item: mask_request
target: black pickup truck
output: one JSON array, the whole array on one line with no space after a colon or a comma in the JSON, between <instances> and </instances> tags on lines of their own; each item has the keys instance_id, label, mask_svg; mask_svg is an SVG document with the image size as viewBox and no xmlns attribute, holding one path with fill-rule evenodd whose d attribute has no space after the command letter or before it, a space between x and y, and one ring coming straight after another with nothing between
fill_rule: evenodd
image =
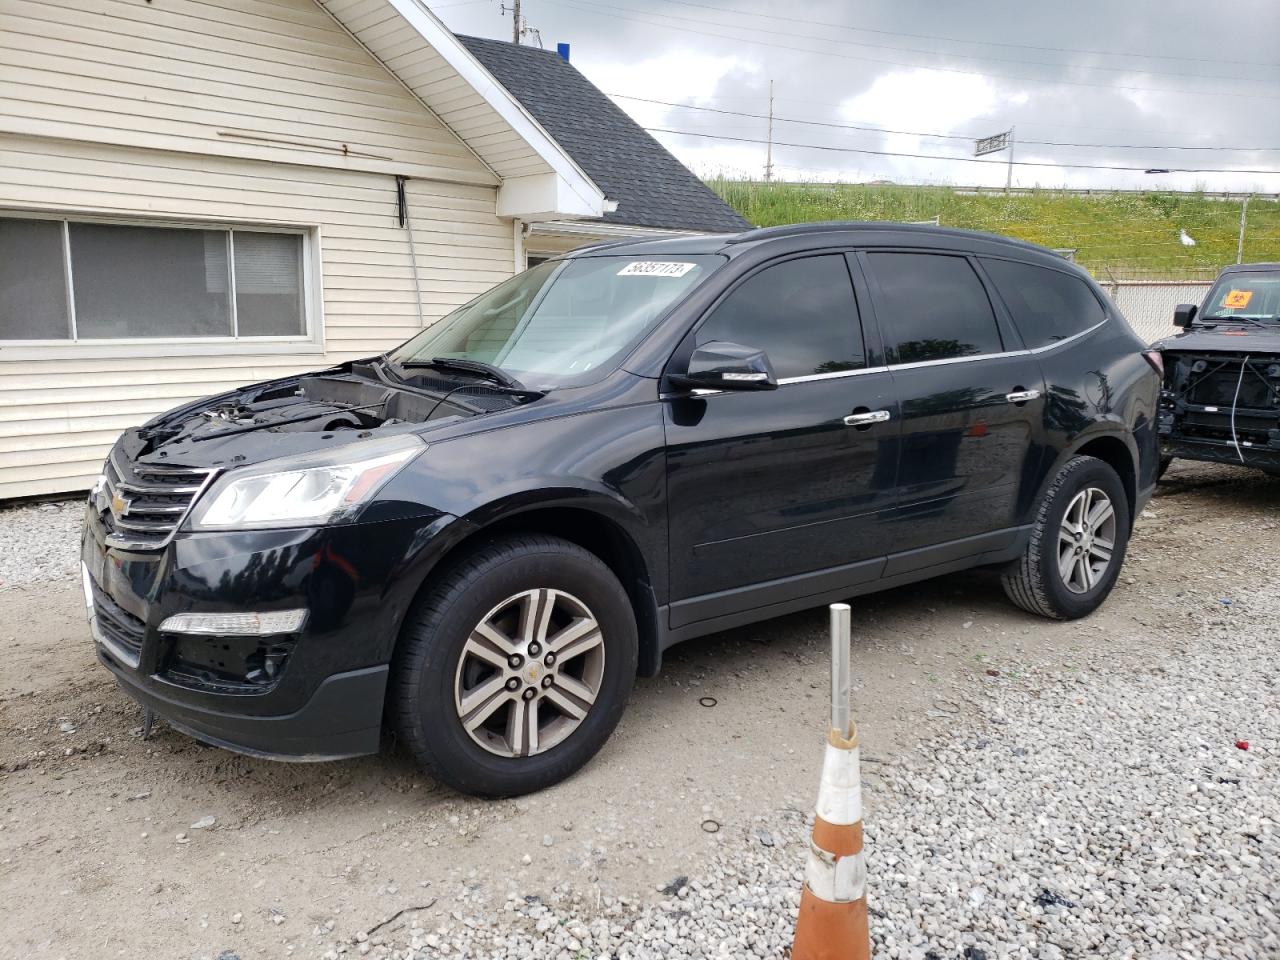
<instances>
[{"instance_id":1,"label":"black pickup truck","mask_svg":"<svg viewBox=\"0 0 1280 960\"><path fill-rule=\"evenodd\" d=\"M1233 265L1223 270L1202 305L1178 305L1173 322L1182 331L1153 345L1163 358L1164 372L1158 428L1162 447L1162 467L1175 458L1243 464L1280 477L1280 262Z\"/></svg>"}]
</instances>

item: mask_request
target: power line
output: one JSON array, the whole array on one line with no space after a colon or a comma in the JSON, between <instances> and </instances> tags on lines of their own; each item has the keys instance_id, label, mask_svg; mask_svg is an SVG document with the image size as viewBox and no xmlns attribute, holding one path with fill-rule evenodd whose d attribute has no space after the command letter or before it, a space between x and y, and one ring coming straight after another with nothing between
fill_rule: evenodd
<instances>
[{"instance_id":1,"label":"power line","mask_svg":"<svg viewBox=\"0 0 1280 960\"><path fill-rule=\"evenodd\" d=\"M830 152L851 153L943 161L1006 165L1006 160L985 160L981 158L923 154L826 145L785 142L775 140L773 145ZM1145 172L1148 168L1144 166L1139 166L1032 161L1014 161L1015 166ZM765 139L736 137L698 132L646 127L648 132L757 144L765 144ZM1176 173L1227 173L1277 175L1280 170L1271 169L1189 168L1176 168L1161 172Z\"/></svg>"},{"instance_id":2,"label":"power line","mask_svg":"<svg viewBox=\"0 0 1280 960\"><path fill-rule=\"evenodd\" d=\"M1034 45L990 40L974 40L936 35L890 31L826 21L821 21L740 10L727 11L723 8L690 0L663 0L670 4L732 13L736 16L744 16L847 30L855 32L966 44L973 45L1055 52L1147 59L1167 60L1182 63L1222 63L1223 57L1212 58L1138 53L1130 50L1118 51ZM1242 60L1231 57L1232 62L1239 65L1277 67L1280 63Z\"/></svg>"},{"instance_id":3,"label":"power line","mask_svg":"<svg viewBox=\"0 0 1280 960\"><path fill-rule=\"evenodd\" d=\"M1209 91L1110 84L1062 79L1049 79L1011 74L993 74L976 71L840 53L765 41L727 34L662 23L618 13L611 13L592 7L585 7L562 0L544 0L554 5L602 17L622 20L679 32L732 40L736 42L840 59L980 77L1001 81L1018 80L1049 86L1064 85L1141 92L1273 100L1280 100L1280 95L1223 91Z\"/></svg>"},{"instance_id":4,"label":"power line","mask_svg":"<svg viewBox=\"0 0 1280 960\"><path fill-rule=\"evenodd\" d=\"M1191 80L1201 79L1274 84L1276 78L1256 78L1231 75L1197 74L1111 66L1079 64L973 54L824 37L767 27L746 25L708 19L687 17L675 14L579 0L589 6L635 13L651 14L669 20L700 25L768 33L772 36L781 36L821 42L934 56L939 55L983 62L1008 63L1046 67L1077 69L1124 74L1142 73L1153 76L1165 76ZM834 27L838 24L812 22L797 18L789 18L790 23Z\"/></svg>"},{"instance_id":5,"label":"power line","mask_svg":"<svg viewBox=\"0 0 1280 960\"><path fill-rule=\"evenodd\" d=\"M1253 152L1280 152L1280 147L1237 147L1215 146L1107 144L1036 140L1021 138L1017 141L1022 144L1103 149L1158 149L1204 151ZM902 130L865 125L782 117L774 114L773 121L828 128L966 141L975 140L974 136ZM757 119L768 119L767 115L666 101L609 92L610 97L724 115Z\"/></svg>"}]
</instances>

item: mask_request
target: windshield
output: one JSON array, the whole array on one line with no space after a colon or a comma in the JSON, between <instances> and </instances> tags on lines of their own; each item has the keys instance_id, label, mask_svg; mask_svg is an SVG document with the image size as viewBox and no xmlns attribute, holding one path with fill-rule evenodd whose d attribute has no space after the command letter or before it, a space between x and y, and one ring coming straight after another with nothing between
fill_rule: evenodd
<instances>
[{"instance_id":1,"label":"windshield","mask_svg":"<svg viewBox=\"0 0 1280 960\"><path fill-rule=\"evenodd\" d=\"M436 357L481 361L498 367L528 387L542 389L591 382L612 368L675 302L726 261L716 254L672 257L598 256L546 262L515 276L460 308L389 354L396 363L428 363Z\"/></svg>"},{"instance_id":2,"label":"windshield","mask_svg":"<svg viewBox=\"0 0 1280 960\"><path fill-rule=\"evenodd\" d=\"M1226 276L1217 282L1206 301L1204 311L1199 318L1204 321L1229 321L1235 319L1243 320L1272 321L1280 319L1280 271L1269 272L1237 273Z\"/></svg>"}]
</instances>

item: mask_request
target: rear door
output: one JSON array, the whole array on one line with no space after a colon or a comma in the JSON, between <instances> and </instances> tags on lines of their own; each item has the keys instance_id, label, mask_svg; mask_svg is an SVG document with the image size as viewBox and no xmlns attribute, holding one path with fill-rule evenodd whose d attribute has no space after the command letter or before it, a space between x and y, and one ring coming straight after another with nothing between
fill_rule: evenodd
<instances>
[{"instance_id":1,"label":"rear door","mask_svg":"<svg viewBox=\"0 0 1280 960\"><path fill-rule=\"evenodd\" d=\"M861 254L901 409L902 437L894 543L901 556L890 558L885 576L998 548L1013 542L1019 490L1034 479L1039 464L1043 433L1044 384L1038 363L1023 346L969 256L944 252L872 251Z\"/></svg>"},{"instance_id":2,"label":"rear door","mask_svg":"<svg viewBox=\"0 0 1280 960\"><path fill-rule=\"evenodd\" d=\"M838 587L877 577L889 542L883 520L893 503L898 437L897 407L878 341L865 338L845 255L835 253L800 256L767 264L740 281L712 309L690 336L696 344L722 339L765 350L780 382L774 391L676 395L664 399L668 452L668 495L673 627L819 591L812 578L832 569Z\"/></svg>"}]
</instances>

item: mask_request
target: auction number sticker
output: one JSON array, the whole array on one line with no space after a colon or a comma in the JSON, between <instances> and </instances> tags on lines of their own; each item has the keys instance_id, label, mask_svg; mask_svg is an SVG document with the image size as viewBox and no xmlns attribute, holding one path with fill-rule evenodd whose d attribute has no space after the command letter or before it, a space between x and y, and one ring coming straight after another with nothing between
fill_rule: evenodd
<instances>
[{"instance_id":1,"label":"auction number sticker","mask_svg":"<svg viewBox=\"0 0 1280 960\"><path fill-rule=\"evenodd\" d=\"M1229 309L1239 309L1247 307L1251 300L1253 295L1253 291L1247 290L1230 290L1225 296L1222 303L1223 307Z\"/></svg>"},{"instance_id":2,"label":"auction number sticker","mask_svg":"<svg viewBox=\"0 0 1280 960\"><path fill-rule=\"evenodd\" d=\"M697 265L693 263L683 262L651 261L633 261L618 271L618 276L682 277Z\"/></svg>"}]
</instances>

